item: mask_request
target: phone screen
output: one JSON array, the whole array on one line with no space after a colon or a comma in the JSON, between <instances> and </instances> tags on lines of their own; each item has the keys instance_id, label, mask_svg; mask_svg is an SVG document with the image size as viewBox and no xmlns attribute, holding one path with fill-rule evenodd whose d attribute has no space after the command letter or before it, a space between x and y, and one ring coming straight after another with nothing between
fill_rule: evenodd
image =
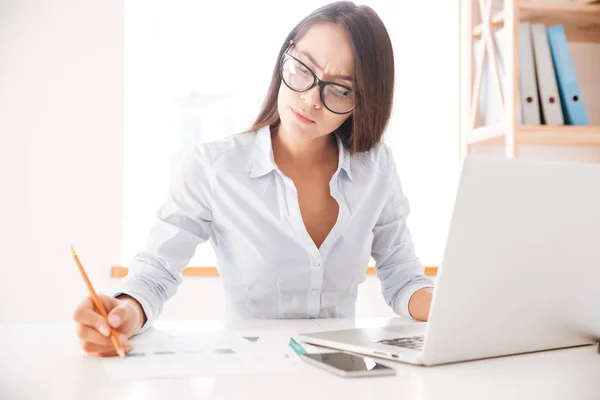
<instances>
[{"instance_id":1,"label":"phone screen","mask_svg":"<svg viewBox=\"0 0 600 400\"><path fill-rule=\"evenodd\" d=\"M322 353L304 354L303 356L311 359L315 361L323 363L337 369L348 372L368 371L387 370L391 370L393 369L383 365L370 358L339 352L332 353Z\"/></svg>"}]
</instances>

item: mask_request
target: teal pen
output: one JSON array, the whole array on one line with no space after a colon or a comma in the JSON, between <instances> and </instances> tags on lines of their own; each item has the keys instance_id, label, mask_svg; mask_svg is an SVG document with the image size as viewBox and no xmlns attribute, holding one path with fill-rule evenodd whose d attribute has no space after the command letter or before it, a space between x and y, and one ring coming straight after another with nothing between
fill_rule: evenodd
<instances>
[{"instance_id":1,"label":"teal pen","mask_svg":"<svg viewBox=\"0 0 600 400\"><path fill-rule=\"evenodd\" d=\"M289 345L293 350L297 356L300 356L307 353L303 346L297 342L294 338L290 337Z\"/></svg>"}]
</instances>

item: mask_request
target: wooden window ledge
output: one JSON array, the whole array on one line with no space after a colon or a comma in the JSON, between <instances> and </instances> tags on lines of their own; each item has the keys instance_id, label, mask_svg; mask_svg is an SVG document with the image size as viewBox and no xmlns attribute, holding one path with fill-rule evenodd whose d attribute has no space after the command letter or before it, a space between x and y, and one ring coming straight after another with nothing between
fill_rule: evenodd
<instances>
[{"instance_id":1,"label":"wooden window ledge","mask_svg":"<svg viewBox=\"0 0 600 400\"><path fill-rule=\"evenodd\" d=\"M183 269L182 274L183 277L218 277L219 275L217 268L213 266L191 266ZM128 268L123 266L111 266L111 278L122 278L128 275ZM424 270L425 276L434 277L437 275L438 266L426 266ZM371 266L366 271L367 275L375 275L375 268Z\"/></svg>"}]
</instances>

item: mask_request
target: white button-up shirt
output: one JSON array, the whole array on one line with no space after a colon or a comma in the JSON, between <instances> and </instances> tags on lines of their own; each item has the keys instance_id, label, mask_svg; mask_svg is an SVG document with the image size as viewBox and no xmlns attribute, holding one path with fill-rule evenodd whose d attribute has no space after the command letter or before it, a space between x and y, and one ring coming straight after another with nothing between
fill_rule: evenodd
<instances>
[{"instance_id":1,"label":"white button-up shirt","mask_svg":"<svg viewBox=\"0 0 600 400\"><path fill-rule=\"evenodd\" d=\"M369 259L373 257L385 300L398 315L409 317L408 302L412 294L421 288L433 286L433 282L423 275L423 266L416 256L406 222L410 206L403 192L390 148L382 143L370 151L351 156L338 139L339 155L338 167L330 182L330 193L340 206L336 223L320 247L316 246L306 229L301 216L296 188L292 180L283 174L274 161L269 126L255 132L238 134L225 140L197 145L184 162L177 178L172 182L167 199L157 212L158 220L151 230L145 248L135 256L129 267L129 273L115 294L125 293L140 301L148 320L143 330L150 326L160 313L164 302L174 295L182 280L181 272L191 259L198 245L209 240L214 248L230 316L257 318L310 318L354 316L358 285L365 280Z\"/></svg>"}]
</instances>

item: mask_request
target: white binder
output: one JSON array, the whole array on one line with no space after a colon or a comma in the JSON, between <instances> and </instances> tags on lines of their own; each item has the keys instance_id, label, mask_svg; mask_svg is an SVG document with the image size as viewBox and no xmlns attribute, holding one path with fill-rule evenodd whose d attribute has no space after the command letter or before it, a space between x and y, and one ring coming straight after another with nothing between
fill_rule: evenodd
<instances>
[{"instance_id":1,"label":"white binder","mask_svg":"<svg viewBox=\"0 0 600 400\"><path fill-rule=\"evenodd\" d=\"M531 35L531 28L529 23L522 23L520 27L519 50L520 65L519 70L519 91L518 118L519 124L534 125L541 124L538 88ZM480 122L486 125L498 124L503 122L502 110L499 93L495 77L490 77L490 70L487 64L491 61L486 58L482 76L480 98ZM506 86L504 59L505 49L504 28L500 28L495 32L496 54L501 81L505 93ZM484 44L481 39L474 43L474 53L476 65L483 56Z\"/></svg>"},{"instance_id":2,"label":"white binder","mask_svg":"<svg viewBox=\"0 0 600 400\"><path fill-rule=\"evenodd\" d=\"M520 23L519 30L519 49L520 97L520 103L523 119L522 123L526 125L536 125L541 124L537 77L534 59L533 45L531 35L531 27L528 22Z\"/></svg>"},{"instance_id":3,"label":"white binder","mask_svg":"<svg viewBox=\"0 0 600 400\"><path fill-rule=\"evenodd\" d=\"M554 66L549 45L546 27L542 24L536 23L531 25L531 29L538 84L540 96L540 101L544 123L550 125L564 125L564 120L556 78Z\"/></svg>"}]
</instances>

